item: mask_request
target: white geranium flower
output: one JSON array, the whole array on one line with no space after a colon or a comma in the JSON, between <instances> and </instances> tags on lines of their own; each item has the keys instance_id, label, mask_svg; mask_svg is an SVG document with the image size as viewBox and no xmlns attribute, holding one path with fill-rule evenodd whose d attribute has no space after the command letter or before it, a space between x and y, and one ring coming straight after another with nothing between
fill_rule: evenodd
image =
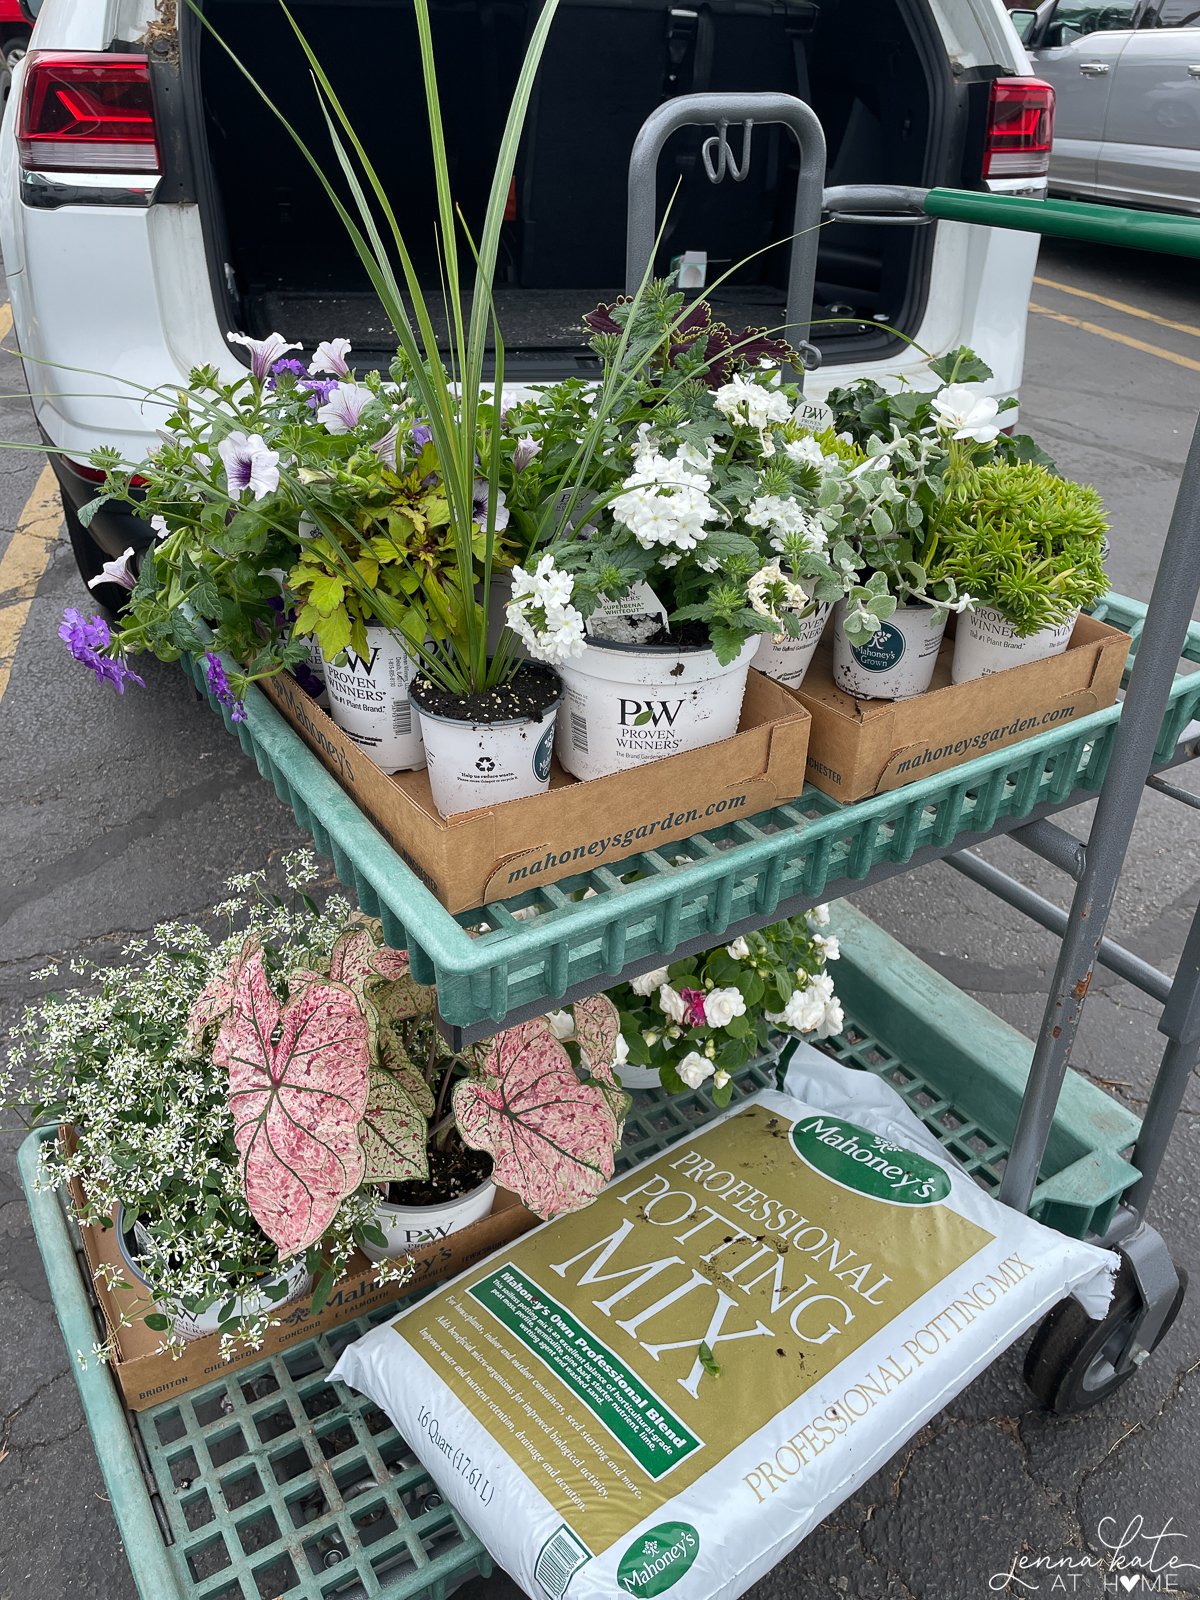
<instances>
[{"instance_id":1,"label":"white geranium flower","mask_svg":"<svg viewBox=\"0 0 1200 1600\"><path fill-rule=\"evenodd\" d=\"M698 1089L706 1080L714 1075L714 1065L704 1056L694 1051L684 1057L678 1064L676 1069L680 1077L689 1088Z\"/></svg>"},{"instance_id":2,"label":"white geranium flower","mask_svg":"<svg viewBox=\"0 0 1200 1600\"><path fill-rule=\"evenodd\" d=\"M982 394L975 384L954 383L944 387L931 401L938 428L959 440L970 440L983 444L989 443L998 436L1001 427L995 422L1000 406L995 398Z\"/></svg>"},{"instance_id":3,"label":"white geranium flower","mask_svg":"<svg viewBox=\"0 0 1200 1600\"><path fill-rule=\"evenodd\" d=\"M712 1027L725 1027L736 1017L744 1015L746 1011L746 1003L741 991L734 987L713 989L704 998L705 1021Z\"/></svg>"},{"instance_id":4,"label":"white geranium flower","mask_svg":"<svg viewBox=\"0 0 1200 1600\"><path fill-rule=\"evenodd\" d=\"M561 1042L565 1042L575 1039L575 1021L572 1013L565 1009L549 1011L546 1015L546 1020L557 1039Z\"/></svg>"},{"instance_id":5,"label":"white geranium flower","mask_svg":"<svg viewBox=\"0 0 1200 1600\"><path fill-rule=\"evenodd\" d=\"M743 960L750 956L750 948L744 936L738 936L732 943L726 947L726 952L733 960Z\"/></svg>"},{"instance_id":6,"label":"white geranium flower","mask_svg":"<svg viewBox=\"0 0 1200 1600\"><path fill-rule=\"evenodd\" d=\"M663 1013L676 1025L682 1025L687 1015L687 1006L677 991L667 983L663 983L659 988L658 999L659 1006Z\"/></svg>"},{"instance_id":7,"label":"white geranium flower","mask_svg":"<svg viewBox=\"0 0 1200 1600\"><path fill-rule=\"evenodd\" d=\"M648 996L661 988L667 981L669 969L664 966L635 978L630 982L634 993L643 997Z\"/></svg>"}]
</instances>

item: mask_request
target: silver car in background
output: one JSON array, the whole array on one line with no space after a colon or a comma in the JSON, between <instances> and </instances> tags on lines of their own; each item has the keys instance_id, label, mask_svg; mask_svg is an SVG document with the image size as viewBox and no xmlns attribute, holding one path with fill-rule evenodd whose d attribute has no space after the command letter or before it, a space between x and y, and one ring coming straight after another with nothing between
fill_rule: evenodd
<instances>
[{"instance_id":1,"label":"silver car in background","mask_svg":"<svg viewBox=\"0 0 1200 1600\"><path fill-rule=\"evenodd\" d=\"M1054 86L1057 94L1055 135L1049 174L1052 193L1200 213L1200 0L1049 0L1035 10L1012 10L1009 15L1028 49L1035 72Z\"/></svg>"}]
</instances>

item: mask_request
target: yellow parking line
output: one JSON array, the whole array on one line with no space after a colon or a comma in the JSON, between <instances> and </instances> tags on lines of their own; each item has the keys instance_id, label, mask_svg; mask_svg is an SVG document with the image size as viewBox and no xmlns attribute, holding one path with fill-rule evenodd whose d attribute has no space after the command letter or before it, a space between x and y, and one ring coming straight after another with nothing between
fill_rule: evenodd
<instances>
[{"instance_id":1,"label":"yellow parking line","mask_svg":"<svg viewBox=\"0 0 1200 1600\"><path fill-rule=\"evenodd\" d=\"M1034 282L1038 285L1080 298L1086 299L1124 314L1142 319L1181 333L1200 338L1200 327L1171 320L1131 304L1054 280L1035 275Z\"/></svg>"},{"instance_id":2,"label":"yellow parking line","mask_svg":"<svg viewBox=\"0 0 1200 1600\"><path fill-rule=\"evenodd\" d=\"M0 702L6 692L21 635L29 614L36 589L60 535L62 520L62 506L56 477L48 464L43 470L28 500L0 562Z\"/></svg>"},{"instance_id":3,"label":"yellow parking line","mask_svg":"<svg viewBox=\"0 0 1200 1600\"><path fill-rule=\"evenodd\" d=\"M1091 322L1085 321L1031 302L1028 309L1033 312L1139 351L1161 358L1190 370L1200 372L1200 361L1188 357Z\"/></svg>"},{"instance_id":4,"label":"yellow parking line","mask_svg":"<svg viewBox=\"0 0 1200 1600\"><path fill-rule=\"evenodd\" d=\"M5 302L0 308L0 343L7 339L12 330L12 313L11 306Z\"/></svg>"}]
</instances>

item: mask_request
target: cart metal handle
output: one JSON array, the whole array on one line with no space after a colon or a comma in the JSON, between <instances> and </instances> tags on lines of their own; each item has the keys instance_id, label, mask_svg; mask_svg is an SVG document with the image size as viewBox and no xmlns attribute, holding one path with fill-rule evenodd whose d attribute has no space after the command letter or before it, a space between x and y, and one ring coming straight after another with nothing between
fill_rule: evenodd
<instances>
[{"instance_id":1,"label":"cart metal handle","mask_svg":"<svg viewBox=\"0 0 1200 1600\"><path fill-rule=\"evenodd\" d=\"M745 124L742 164L731 172L737 182L743 178L748 164L751 126L778 123L790 128L800 148L800 169L797 182L786 308L787 335L793 345L804 341L811 321L824 190L826 147L822 126L812 108L791 94L765 93L707 93L679 96L658 107L643 124L634 143L628 170L628 223L626 265L626 291L635 294L652 262L656 236L657 168L661 151L674 132L688 126L714 126L719 130L715 164L710 171L723 175L728 163L727 128L736 121ZM705 145L708 158L713 154L711 138Z\"/></svg>"},{"instance_id":2,"label":"cart metal handle","mask_svg":"<svg viewBox=\"0 0 1200 1600\"><path fill-rule=\"evenodd\" d=\"M922 220L939 219L1036 233L1042 236L1200 258L1200 217L1135 210L1118 206L962 190L882 185L845 185L824 190L823 209L830 220L918 222Z\"/></svg>"}]
</instances>

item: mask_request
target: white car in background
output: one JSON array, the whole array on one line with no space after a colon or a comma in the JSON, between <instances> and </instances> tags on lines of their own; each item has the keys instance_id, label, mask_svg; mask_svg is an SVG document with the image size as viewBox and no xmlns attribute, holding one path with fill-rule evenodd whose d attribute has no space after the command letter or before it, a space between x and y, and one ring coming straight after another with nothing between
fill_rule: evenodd
<instances>
[{"instance_id":1,"label":"white car in background","mask_svg":"<svg viewBox=\"0 0 1200 1600\"><path fill-rule=\"evenodd\" d=\"M18 63L0 142L0 234L14 321L36 413L61 483L68 526L83 575L149 533L129 512L105 511L85 531L74 511L96 493L91 450L110 444L135 461L151 447L164 409L145 397L206 362L235 376L243 367L228 334L281 332L310 351L322 337L350 337L359 369L388 365L394 341L351 245L293 143L189 6L123 0L22 0L38 12L29 54ZM1000 0L717 0L698 8L665 0L562 0L534 95L503 242L498 301L514 383L594 371L580 315L623 287L627 162L638 127L663 100L679 92L785 90L813 104L829 143L826 183L949 185L1042 194L1049 155L1053 92L1036 80ZM813 336L825 359L806 387L814 397L859 376L927 378L920 346L935 355L968 343L994 368L996 394L1018 390L1036 238L943 222L917 227L834 222L822 231ZM424 271L436 282L431 230L419 221L433 212L411 0L299 0L296 12L384 179ZM480 209L535 0L431 0L445 93L448 149L456 196L469 221ZM788 236L797 150L784 128L756 128L749 177L713 191L697 158L706 129L679 133L659 165L663 196L682 181L657 268L691 251L720 266ZM276 0L203 0L204 18L262 80L316 150L329 148L305 63ZM786 248L759 255L715 300L730 323L775 326L783 321Z\"/></svg>"}]
</instances>

